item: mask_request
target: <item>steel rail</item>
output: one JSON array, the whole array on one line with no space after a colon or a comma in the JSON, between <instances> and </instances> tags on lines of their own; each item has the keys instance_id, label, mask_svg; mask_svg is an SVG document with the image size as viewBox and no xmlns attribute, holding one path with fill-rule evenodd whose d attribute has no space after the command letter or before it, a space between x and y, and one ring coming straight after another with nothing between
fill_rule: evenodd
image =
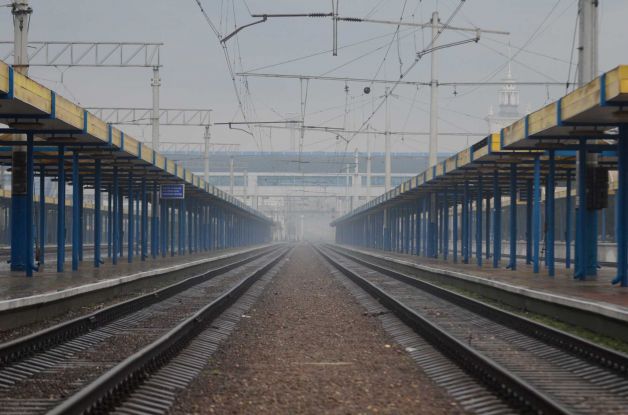
<instances>
[{"instance_id":1,"label":"steel rail","mask_svg":"<svg viewBox=\"0 0 628 415\"><path fill-rule=\"evenodd\" d=\"M535 338L545 343L577 356L591 363L596 364L624 376L628 375L628 355L605 347L568 333L534 321L469 297L463 295L439 286L365 260L333 247L327 246L333 251L353 261L391 277L397 280L429 293L447 301L469 310L488 319Z\"/></svg>"},{"instance_id":2,"label":"steel rail","mask_svg":"<svg viewBox=\"0 0 628 415\"><path fill-rule=\"evenodd\" d=\"M0 344L0 367L3 367L52 348L134 312L166 299L196 285L241 266L270 253L276 251L281 248L263 248L249 256L222 266L205 271L147 294L132 298L97 311L47 328L8 342Z\"/></svg>"},{"instance_id":3,"label":"steel rail","mask_svg":"<svg viewBox=\"0 0 628 415\"><path fill-rule=\"evenodd\" d=\"M515 408L524 412L529 412L547 414L571 414L569 410L546 394L533 386L495 361L483 355L454 337L381 289L341 264L319 247L314 247L325 259L342 273L392 311L406 324L470 374L501 396Z\"/></svg>"},{"instance_id":4,"label":"steel rail","mask_svg":"<svg viewBox=\"0 0 628 415\"><path fill-rule=\"evenodd\" d=\"M130 394L133 389L149 378L151 374L171 360L181 350L212 321L228 308L260 278L282 259L292 248L284 248L282 252L241 280L237 284L210 303L179 324L174 328L150 344L126 359L108 371L65 401L48 412L49 415L66 415L90 413L103 413L109 411Z\"/></svg>"}]
</instances>

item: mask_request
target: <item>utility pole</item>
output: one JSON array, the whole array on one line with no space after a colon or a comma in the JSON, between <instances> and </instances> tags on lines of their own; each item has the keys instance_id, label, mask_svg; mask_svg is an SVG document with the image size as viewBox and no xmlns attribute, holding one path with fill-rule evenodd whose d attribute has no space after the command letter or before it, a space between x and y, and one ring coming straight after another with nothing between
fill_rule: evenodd
<instances>
[{"instance_id":1,"label":"utility pole","mask_svg":"<svg viewBox=\"0 0 628 415\"><path fill-rule=\"evenodd\" d=\"M438 64L436 51L434 50L431 54L431 72L430 91L431 95L430 106L430 129L429 152L429 167L436 165L437 161L438 141L438 84L437 77L438 69L437 64ZM438 11L434 11L432 15L431 23L432 31L432 48L435 48L438 34L438 26L439 22Z\"/></svg>"},{"instance_id":2,"label":"utility pole","mask_svg":"<svg viewBox=\"0 0 628 415\"><path fill-rule=\"evenodd\" d=\"M390 88L386 86L385 91L385 191L387 192L391 189L392 185L391 180L391 147L390 126L389 103L388 104L389 92Z\"/></svg>"},{"instance_id":3,"label":"utility pole","mask_svg":"<svg viewBox=\"0 0 628 415\"><path fill-rule=\"evenodd\" d=\"M366 175L366 188L367 202L370 201L371 193L371 160L372 162L371 153L371 137L369 133L367 136L367 152Z\"/></svg>"},{"instance_id":4,"label":"utility pole","mask_svg":"<svg viewBox=\"0 0 628 415\"><path fill-rule=\"evenodd\" d=\"M578 70L578 85L582 86L595 78L598 73L598 10L599 0L579 0L578 8L580 12L579 29L579 40L578 55L579 59Z\"/></svg>"},{"instance_id":5,"label":"utility pole","mask_svg":"<svg viewBox=\"0 0 628 415\"><path fill-rule=\"evenodd\" d=\"M159 74L159 66L153 66L153 77L151 81L152 91L152 105L153 103L151 120L152 122L152 145L154 150L158 150L159 148L159 91L161 84L161 80Z\"/></svg>"},{"instance_id":6,"label":"utility pole","mask_svg":"<svg viewBox=\"0 0 628 415\"><path fill-rule=\"evenodd\" d=\"M26 271L29 273L33 264L28 262L27 250L33 250L32 246L28 248L24 234L27 230L27 209L28 197L27 192L28 188L27 173L27 150L25 146L13 146L12 153L11 176L12 180L11 211L11 271ZM27 50L30 19L32 12L27 0L17 0L12 3L12 10L14 29L14 57L13 66L15 71L24 75L28 74L29 63ZM14 135L15 139L25 142L25 138L21 135Z\"/></svg>"},{"instance_id":7,"label":"utility pole","mask_svg":"<svg viewBox=\"0 0 628 415\"><path fill-rule=\"evenodd\" d=\"M210 125L205 125L204 144L204 179L207 184L209 181L209 152L210 142L211 136Z\"/></svg>"},{"instance_id":8,"label":"utility pole","mask_svg":"<svg viewBox=\"0 0 628 415\"><path fill-rule=\"evenodd\" d=\"M354 150L354 166L353 189L353 203L352 201L353 208L357 208L359 201L359 189L361 185L360 181L359 170L359 156L358 149L357 146Z\"/></svg>"}]
</instances>

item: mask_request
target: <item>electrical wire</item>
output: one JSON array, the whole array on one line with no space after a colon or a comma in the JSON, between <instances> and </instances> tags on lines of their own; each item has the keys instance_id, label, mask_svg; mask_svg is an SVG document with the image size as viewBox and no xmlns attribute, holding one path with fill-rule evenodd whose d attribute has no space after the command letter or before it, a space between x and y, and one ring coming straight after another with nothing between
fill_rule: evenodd
<instances>
[{"instance_id":1,"label":"electrical wire","mask_svg":"<svg viewBox=\"0 0 628 415\"><path fill-rule=\"evenodd\" d=\"M333 49L328 49L299 57L263 66L247 70L246 72L253 72L271 68L295 62L330 53ZM389 36L391 34L387 33L385 34L376 36L342 46L338 47L338 50L341 50L356 46L376 40L384 38ZM400 32L405 32L416 31L416 29L406 28Z\"/></svg>"},{"instance_id":2,"label":"electrical wire","mask_svg":"<svg viewBox=\"0 0 628 415\"><path fill-rule=\"evenodd\" d=\"M434 37L428 45L422 52L424 52L432 47L440 35L444 30L450 23L465 2L465 0L460 0L458 7L454 11L449 17L446 23L439 29ZM380 110L388 96L385 96L380 102L370 115L362 124L358 130L348 141L350 141L363 129L376 113ZM420 60L417 56L413 62L404 72L399 78L393 85L390 89L388 95L392 94L399 84L400 81L405 78L408 73L413 69Z\"/></svg>"},{"instance_id":3,"label":"electrical wire","mask_svg":"<svg viewBox=\"0 0 628 415\"><path fill-rule=\"evenodd\" d=\"M533 41L561 2L563 0L557 0L552 7L549 12L519 49L505 62L497 67L494 71L487 76L481 79L479 83L487 82L492 79L506 67L509 63L514 61L521 65L525 65L518 61L515 61L516 57ZM457 98L468 95L478 90L480 86L474 87L467 91L457 94ZM555 82L560 82L551 77L528 66L528 68L538 73ZM481 42L479 44L484 47L492 50L501 55L501 53Z\"/></svg>"},{"instance_id":4,"label":"electrical wire","mask_svg":"<svg viewBox=\"0 0 628 415\"><path fill-rule=\"evenodd\" d=\"M198 6L206 21L214 33L222 48L225 59L231 79L238 103L239 109L244 121L248 121L240 93L238 89L234 70L230 60L229 52L225 43L221 42L222 38L216 27L203 7L200 0L194 0ZM247 125L246 127L253 138L257 148L260 149L260 145L255 138L251 128Z\"/></svg>"}]
</instances>

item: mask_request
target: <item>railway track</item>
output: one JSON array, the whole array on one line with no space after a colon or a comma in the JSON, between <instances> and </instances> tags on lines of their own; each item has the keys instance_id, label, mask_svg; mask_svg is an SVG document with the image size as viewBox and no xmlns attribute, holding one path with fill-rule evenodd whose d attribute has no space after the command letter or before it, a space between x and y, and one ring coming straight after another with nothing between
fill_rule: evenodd
<instances>
[{"instance_id":1,"label":"railway track","mask_svg":"<svg viewBox=\"0 0 628 415\"><path fill-rule=\"evenodd\" d=\"M611 414L628 413L628 356L605 348L568 334L417 279L326 246L318 250L330 263L355 284L375 298L409 327L429 343L424 351L428 357L436 351L448 359L429 358L427 366L437 377L452 370L449 366L453 362L509 406L512 411L528 413L554 413ZM470 409L477 413L489 413L502 411L487 394L485 404ZM420 350L424 345L412 348L416 359L422 359ZM465 382L451 375L448 381Z\"/></svg>"},{"instance_id":2,"label":"railway track","mask_svg":"<svg viewBox=\"0 0 628 415\"><path fill-rule=\"evenodd\" d=\"M0 412L5 413L41 413L49 411L70 396L76 397L90 390L90 397L97 395L96 404L86 404L84 399L79 399L82 410L76 410L75 403L58 413L81 413L91 408L101 408L104 401L109 405L116 405L112 396L120 397L120 384L127 388L157 368L159 362L165 362L187 343L195 334L242 294L252 283L263 275L287 253L288 247L282 246L271 248L187 279L149 294L120 303L91 314L0 345ZM105 386L92 387L104 379Z\"/></svg>"}]
</instances>

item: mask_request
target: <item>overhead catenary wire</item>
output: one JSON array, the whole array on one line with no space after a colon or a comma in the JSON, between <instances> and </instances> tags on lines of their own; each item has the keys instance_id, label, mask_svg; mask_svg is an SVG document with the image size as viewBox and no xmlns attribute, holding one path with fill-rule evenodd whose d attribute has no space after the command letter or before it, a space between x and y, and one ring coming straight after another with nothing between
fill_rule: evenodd
<instances>
[{"instance_id":1,"label":"overhead catenary wire","mask_svg":"<svg viewBox=\"0 0 628 415\"><path fill-rule=\"evenodd\" d=\"M201 12L220 44L225 58L238 104L239 109L242 116L245 121L248 120L241 96L237 86L235 74L230 59L229 53L226 44L221 41L222 37L221 35L205 10L200 0L194 0L198 6ZM255 136L249 126L249 131L258 149L260 149L260 145L255 138Z\"/></svg>"},{"instance_id":2,"label":"overhead catenary wire","mask_svg":"<svg viewBox=\"0 0 628 415\"><path fill-rule=\"evenodd\" d=\"M460 0L460 1L457 7L454 11L448 18L445 24L437 30L437 32L435 36L430 42L423 50L427 50L431 48L442 33L445 28L446 28L465 2L465 0ZM389 91L388 95L392 94L399 84L399 83L416 65L419 62L420 58L418 54L422 52L422 51L417 52L417 57L413 62L404 72L399 78L397 82L393 84ZM383 97L379 103L369 116L362 124L358 129L358 131L362 130L368 123L372 118L381 108L385 102L387 97ZM347 141L351 141L357 134L355 134Z\"/></svg>"}]
</instances>

